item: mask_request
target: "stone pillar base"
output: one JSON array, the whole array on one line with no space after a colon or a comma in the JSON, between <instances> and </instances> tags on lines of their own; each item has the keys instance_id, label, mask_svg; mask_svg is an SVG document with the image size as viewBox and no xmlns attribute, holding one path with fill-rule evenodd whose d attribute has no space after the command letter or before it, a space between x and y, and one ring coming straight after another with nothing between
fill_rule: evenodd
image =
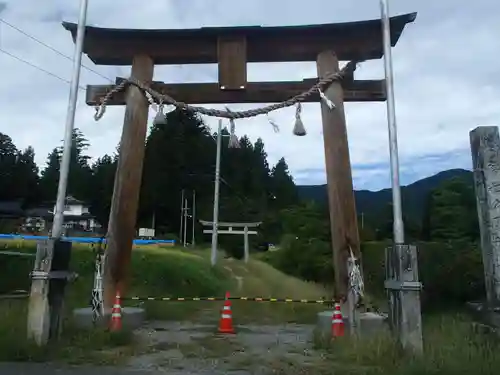
<instances>
[{"instance_id":1,"label":"stone pillar base","mask_svg":"<svg viewBox=\"0 0 500 375\"><path fill-rule=\"evenodd\" d=\"M146 316L144 309L135 307L122 307L122 326L124 330L133 330L142 326ZM87 329L94 328L92 309L90 308L80 308L73 311L73 321L78 328ZM111 313L108 309L103 317L98 320L97 327L103 328L109 325Z\"/></svg>"}]
</instances>

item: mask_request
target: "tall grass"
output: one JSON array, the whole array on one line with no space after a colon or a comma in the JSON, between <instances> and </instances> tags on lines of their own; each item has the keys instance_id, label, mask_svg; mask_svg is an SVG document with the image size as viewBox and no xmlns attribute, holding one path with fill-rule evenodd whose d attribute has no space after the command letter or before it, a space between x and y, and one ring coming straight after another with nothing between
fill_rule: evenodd
<instances>
[{"instance_id":1,"label":"tall grass","mask_svg":"<svg viewBox=\"0 0 500 375\"><path fill-rule=\"evenodd\" d=\"M457 375L491 375L496 374L500 371L499 340L498 336L479 334L474 329L468 316L444 314L446 315L432 315L424 319L424 356L410 356L404 353L387 334L371 338L355 339L345 339L332 342L316 341L316 347L326 351L326 360L317 370L316 374L331 374L335 373L363 375Z\"/></svg>"}]
</instances>

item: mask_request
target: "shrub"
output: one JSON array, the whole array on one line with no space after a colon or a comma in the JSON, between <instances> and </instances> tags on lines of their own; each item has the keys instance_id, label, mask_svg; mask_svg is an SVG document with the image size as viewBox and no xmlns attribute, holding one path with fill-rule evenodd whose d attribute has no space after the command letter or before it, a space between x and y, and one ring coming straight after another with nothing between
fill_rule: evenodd
<instances>
[{"instance_id":1,"label":"shrub","mask_svg":"<svg viewBox=\"0 0 500 375\"><path fill-rule=\"evenodd\" d=\"M454 307L468 301L480 299L484 294L484 288L483 269L480 251L477 244L461 241L442 243L417 243L420 281L424 284L424 289L421 295L423 306L427 309L435 307L440 309L444 306ZM332 254L330 244L324 241L313 239L297 239L291 236L284 236L280 250L263 255L261 258L284 272L308 280L328 284L332 283L334 272L332 265ZM378 297L385 297L384 283L385 279L385 248L391 244L387 242L368 242L362 244L363 274L367 291L372 295Z\"/></svg>"},{"instance_id":2,"label":"shrub","mask_svg":"<svg viewBox=\"0 0 500 375\"><path fill-rule=\"evenodd\" d=\"M279 251L271 252L264 258L268 261L275 267L286 273L303 279L307 281L311 281L325 283L330 283L334 278L330 243L316 239L297 238L291 235L285 235L282 240Z\"/></svg>"},{"instance_id":3,"label":"shrub","mask_svg":"<svg viewBox=\"0 0 500 375\"><path fill-rule=\"evenodd\" d=\"M237 235L229 235L224 237L219 237L219 241L222 247L225 251L227 255L233 258L238 259L243 259L244 255L244 241L243 236Z\"/></svg>"},{"instance_id":4,"label":"shrub","mask_svg":"<svg viewBox=\"0 0 500 375\"><path fill-rule=\"evenodd\" d=\"M423 306L427 309L433 307L440 308L447 306L461 304L471 300L476 300L484 295L484 281L481 254L477 244L461 241L441 243L430 242L424 243L417 243L419 274L420 280L425 288L421 294ZM363 269L366 284L372 294L382 295L385 276L384 252L389 243L372 242L363 244L362 248L363 260Z\"/></svg>"}]
</instances>

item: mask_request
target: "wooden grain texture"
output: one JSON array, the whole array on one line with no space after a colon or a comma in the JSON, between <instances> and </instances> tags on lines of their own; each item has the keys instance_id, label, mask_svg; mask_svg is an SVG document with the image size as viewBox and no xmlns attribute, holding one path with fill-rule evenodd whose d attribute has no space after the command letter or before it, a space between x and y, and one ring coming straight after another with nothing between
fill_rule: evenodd
<instances>
[{"instance_id":1,"label":"wooden grain texture","mask_svg":"<svg viewBox=\"0 0 500 375\"><path fill-rule=\"evenodd\" d=\"M107 238L108 243L105 266L105 274L104 297L106 307L110 307L116 294L117 287L122 295L125 291L128 271L129 271L132 246L135 233L136 221L141 183L149 104L141 91L135 87L128 87L126 95L126 107L123 128L120 143L118 163L115 178ZM150 83L152 81L154 66L153 60L149 57L144 55L139 55L134 58L132 69L132 76L142 81Z\"/></svg>"},{"instance_id":2,"label":"wooden grain texture","mask_svg":"<svg viewBox=\"0 0 500 375\"><path fill-rule=\"evenodd\" d=\"M239 90L244 89L247 83L247 65L246 42L246 38L243 36L234 35L236 36L219 37L217 42L218 54L218 82L220 87L226 90Z\"/></svg>"},{"instance_id":3,"label":"wooden grain texture","mask_svg":"<svg viewBox=\"0 0 500 375\"><path fill-rule=\"evenodd\" d=\"M333 253L333 262L335 270L335 288L336 298L345 299L348 291L348 279L347 260L350 254L350 247L356 258L361 259L360 252L358 228L354 194L344 107L343 89L339 82L334 82L324 93L337 107L333 111L322 101L321 108L326 168L331 233ZM317 71L320 78L339 70L338 58L333 51L326 51L319 54L317 60Z\"/></svg>"},{"instance_id":4,"label":"wooden grain texture","mask_svg":"<svg viewBox=\"0 0 500 375\"><path fill-rule=\"evenodd\" d=\"M218 83L203 83L169 84L161 82L153 82L152 88L160 93L167 94L178 101L190 104L227 104L246 103L253 104L282 102L307 90L314 85L317 79L306 79L302 81L268 82L248 82L245 90L231 91L220 90ZM385 80L356 80L352 81L346 80L343 84L345 102L373 102L386 100ZM93 106L99 104L102 97L115 86L112 85L87 85L86 103ZM108 105L125 105L125 93L117 93L109 100ZM305 102L319 102L319 95L315 93L305 100ZM124 78L117 78L117 83L121 82Z\"/></svg>"}]
</instances>

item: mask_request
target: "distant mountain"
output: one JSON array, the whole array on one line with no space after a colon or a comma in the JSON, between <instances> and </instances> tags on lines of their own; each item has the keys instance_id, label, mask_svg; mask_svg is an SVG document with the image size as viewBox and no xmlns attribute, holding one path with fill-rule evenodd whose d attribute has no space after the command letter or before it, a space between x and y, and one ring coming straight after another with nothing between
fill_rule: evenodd
<instances>
[{"instance_id":1,"label":"distant mountain","mask_svg":"<svg viewBox=\"0 0 500 375\"><path fill-rule=\"evenodd\" d=\"M464 169L450 169L417 181L401 188L401 190L404 214L411 218L420 221L423 213L424 204L428 193L439 185L444 181L456 177L463 177L468 179L472 182L472 172ZM357 212L371 216L383 210L392 200L391 188L378 191L361 190L355 192ZM322 204L327 204L328 199L327 194L326 185L302 185L298 187L300 199L307 200L312 200Z\"/></svg>"}]
</instances>

